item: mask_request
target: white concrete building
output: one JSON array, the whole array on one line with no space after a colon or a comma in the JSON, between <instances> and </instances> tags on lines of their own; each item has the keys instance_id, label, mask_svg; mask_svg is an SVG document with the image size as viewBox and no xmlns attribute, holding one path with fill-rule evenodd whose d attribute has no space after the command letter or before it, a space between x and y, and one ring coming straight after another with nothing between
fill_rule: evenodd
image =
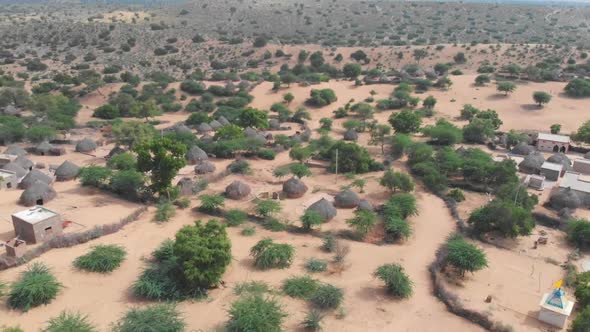
<instances>
[{"instance_id":1,"label":"white concrete building","mask_svg":"<svg viewBox=\"0 0 590 332\"><path fill-rule=\"evenodd\" d=\"M543 322L558 328L562 329L566 327L568 319L572 312L575 302L567 299L564 292L560 287L551 292L544 294L540 303L540 309L538 319Z\"/></svg>"}]
</instances>

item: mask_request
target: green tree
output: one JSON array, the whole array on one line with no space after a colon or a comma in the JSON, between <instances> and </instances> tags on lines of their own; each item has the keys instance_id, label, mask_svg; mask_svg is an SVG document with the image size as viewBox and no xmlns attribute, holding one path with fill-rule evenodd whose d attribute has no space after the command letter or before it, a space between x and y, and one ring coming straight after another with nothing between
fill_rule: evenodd
<instances>
[{"instance_id":1,"label":"green tree","mask_svg":"<svg viewBox=\"0 0 590 332\"><path fill-rule=\"evenodd\" d=\"M381 147L382 154L384 154L384 149L385 145L389 140L390 135L391 131L391 127L387 125L378 124L371 128L369 144L372 145L377 145Z\"/></svg>"},{"instance_id":2,"label":"green tree","mask_svg":"<svg viewBox=\"0 0 590 332\"><path fill-rule=\"evenodd\" d=\"M26 131L26 135L28 140L33 143L38 143L50 140L55 137L56 131L52 127L40 125L41 126L35 126L31 127Z\"/></svg>"},{"instance_id":3,"label":"green tree","mask_svg":"<svg viewBox=\"0 0 590 332\"><path fill-rule=\"evenodd\" d=\"M330 130L331 130L332 126L333 120L329 118L321 118L319 122L320 122L321 129Z\"/></svg>"},{"instance_id":4,"label":"green tree","mask_svg":"<svg viewBox=\"0 0 590 332\"><path fill-rule=\"evenodd\" d=\"M418 131L422 122L421 116L417 113L411 110L405 109L398 113L392 114L389 118L389 122L397 134L398 133L412 133Z\"/></svg>"},{"instance_id":5,"label":"green tree","mask_svg":"<svg viewBox=\"0 0 590 332\"><path fill-rule=\"evenodd\" d=\"M464 63L467 61L465 54L462 52L458 52L453 58L455 62L455 63L459 64L463 64Z\"/></svg>"},{"instance_id":6,"label":"green tree","mask_svg":"<svg viewBox=\"0 0 590 332\"><path fill-rule=\"evenodd\" d=\"M347 220L346 222L349 226L353 227L358 235L363 239L368 233L375 225L377 221L377 216L375 212L367 210L355 210L353 218Z\"/></svg>"},{"instance_id":7,"label":"green tree","mask_svg":"<svg viewBox=\"0 0 590 332\"><path fill-rule=\"evenodd\" d=\"M422 131L426 136L430 136L433 142L433 143L441 145L452 145L462 141L463 131L450 122L442 118L437 121L435 126L429 126L425 127Z\"/></svg>"},{"instance_id":8,"label":"green tree","mask_svg":"<svg viewBox=\"0 0 590 332\"><path fill-rule=\"evenodd\" d=\"M308 167L304 164L298 163L297 164L293 164L289 166L289 170L291 173L299 178L302 178L307 176L311 176L312 174Z\"/></svg>"},{"instance_id":9,"label":"green tree","mask_svg":"<svg viewBox=\"0 0 590 332\"><path fill-rule=\"evenodd\" d=\"M126 121L124 122L117 123L112 126L112 134L114 137L117 144L126 146L132 148L140 144L150 140L156 135L156 131L153 126L149 124L136 121Z\"/></svg>"},{"instance_id":10,"label":"green tree","mask_svg":"<svg viewBox=\"0 0 590 332\"><path fill-rule=\"evenodd\" d=\"M585 142L586 143L590 143L590 121L586 121L579 127L576 133L574 133L573 138L577 141Z\"/></svg>"},{"instance_id":11,"label":"green tree","mask_svg":"<svg viewBox=\"0 0 590 332\"><path fill-rule=\"evenodd\" d=\"M196 221L194 226L185 226L177 232L173 248L173 252L177 262L182 271L183 278L187 284L192 288L207 288L215 285L219 283L227 267L231 261L231 243L226 231L226 227L217 221L213 220L208 222L204 225L200 221Z\"/></svg>"},{"instance_id":12,"label":"green tree","mask_svg":"<svg viewBox=\"0 0 590 332\"><path fill-rule=\"evenodd\" d=\"M304 213L300 218L300 220L302 224L304 230L309 231L315 226L320 225L322 224L324 219L323 218L317 211L308 209Z\"/></svg>"},{"instance_id":13,"label":"green tree","mask_svg":"<svg viewBox=\"0 0 590 332\"><path fill-rule=\"evenodd\" d=\"M358 64L352 63L348 63L344 65L343 70L343 75L348 78L351 79L356 79L361 73L361 66Z\"/></svg>"},{"instance_id":14,"label":"green tree","mask_svg":"<svg viewBox=\"0 0 590 332\"><path fill-rule=\"evenodd\" d=\"M248 127L264 129L269 127L268 120L268 113L264 111L258 110L250 107L243 110L240 114L237 121L243 127Z\"/></svg>"},{"instance_id":15,"label":"green tree","mask_svg":"<svg viewBox=\"0 0 590 332\"><path fill-rule=\"evenodd\" d=\"M478 86L485 86L486 83L490 83L491 81L491 79L489 75L485 74L480 74L482 75L478 75L475 79L475 85Z\"/></svg>"},{"instance_id":16,"label":"green tree","mask_svg":"<svg viewBox=\"0 0 590 332\"><path fill-rule=\"evenodd\" d=\"M311 157L313 153L313 149L309 146L304 147L300 146L295 146L290 150L289 155L291 159L299 161L301 163L305 163Z\"/></svg>"},{"instance_id":17,"label":"green tree","mask_svg":"<svg viewBox=\"0 0 590 332\"><path fill-rule=\"evenodd\" d=\"M6 116L0 115L0 142L5 144L20 141L24 138L25 134L25 129L23 121L19 118L14 116Z\"/></svg>"},{"instance_id":18,"label":"green tree","mask_svg":"<svg viewBox=\"0 0 590 332\"><path fill-rule=\"evenodd\" d=\"M180 169L186 165L185 155L187 149L185 145L166 138L156 138L138 145L133 148L136 153L138 169L142 172L150 174L151 181L150 188L161 197L165 196L170 199L173 192L172 181Z\"/></svg>"},{"instance_id":19,"label":"green tree","mask_svg":"<svg viewBox=\"0 0 590 332\"><path fill-rule=\"evenodd\" d=\"M472 120L469 124L463 127L463 140L468 143L485 143L489 139L493 138L495 131L493 123L491 120L477 118Z\"/></svg>"},{"instance_id":20,"label":"green tree","mask_svg":"<svg viewBox=\"0 0 590 332\"><path fill-rule=\"evenodd\" d=\"M576 317L572 323L569 332L582 332L589 331L590 329L590 306L586 306Z\"/></svg>"},{"instance_id":21,"label":"green tree","mask_svg":"<svg viewBox=\"0 0 590 332\"><path fill-rule=\"evenodd\" d=\"M271 199L267 199L265 200L258 200L256 203L256 208L255 206L256 213L262 217L268 217L278 213L282 210L282 208L279 202Z\"/></svg>"},{"instance_id":22,"label":"green tree","mask_svg":"<svg viewBox=\"0 0 590 332\"><path fill-rule=\"evenodd\" d=\"M348 143L341 141L331 146L324 154L330 159L329 171L336 172L336 150L338 150L338 172L345 173L349 172L359 174L382 168L382 165L376 163L371 157L367 150L361 146L354 143Z\"/></svg>"},{"instance_id":23,"label":"green tree","mask_svg":"<svg viewBox=\"0 0 590 332\"><path fill-rule=\"evenodd\" d=\"M380 184L388 189L392 192L395 193L398 189L404 192L409 192L414 190L414 184L410 176L405 173L400 172L396 172L391 169L388 169L380 180Z\"/></svg>"},{"instance_id":24,"label":"green tree","mask_svg":"<svg viewBox=\"0 0 590 332\"><path fill-rule=\"evenodd\" d=\"M495 231L506 237L514 238L520 235L529 235L535 224L530 211L509 201L495 200L486 205L473 211L468 219L468 223L472 225L474 234L480 235Z\"/></svg>"},{"instance_id":25,"label":"green tree","mask_svg":"<svg viewBox=\"0 0 590 332\"><path fill-rule=\"evenodd\" d=\"M110 179L109 187L110 187L112 191L121 196L130 199L135 199L139 198L139 195L144 188L145 184L145 179L142 173L134 170L126 170L122 171L114 172Z\"/></svg>"},{"instance_id":26,"label":"green tree","mask_svg":"<svg viewBox=\"0 0 590 332\"><path fill-rule=\"evenodd\" d=\"M533 94L533 100L537 103L539 107L541 107L545 104L549 103L552 98L553 97L549 94L545 92L541 91L535 91Z\"/></svg>"},{"instance_id":27,"label":"green tree","mask_svg":"<svg viewBox=\"0 0 590 332\"><path fill-rule=\"evenodd\" d=\"M419 64L420 61L428 56L428 51L425 49L415 49L413 52L413 56Z\"/></svg>"},{"instance_id":28,"label":"green tree","mask_svg":"<svg viewBox=\"0 0 590 332\"><path fill-rule=\"evenodd\" d=\"M429 109L433 109L437 102L436 98L434 98L433 96L429 96L423 100L423 106Z\"/></svg>"},{"instance_id":29,"label":"green tree","mask_svg":"<svg viewBox=\"0 0 590 332\"><path fill-rule=\"evenodd\" d=\"M294 99L294 95L291 93L287 93L283 95L283 100L289 105Z\"/></svg>"},{"instance_id":30,"label":"green tree","mask_svg":"<svg viewBox=\"0 0 590 332\"><path fill-rule=\"evenodd\" d=\"M107 185L112 175L112 170L101 166L94 165L90 165L82 168L80 170L79 176L82 186L91 186L95 187L100 188Z\"/></svg>"},{"instance_id":31,"label":"green tree","mask_svg":"<svg viewBox=\"0 0 590 332\"><path fill-rule=\"evenodd\" d=\"M506 96L510 93L514 92L516 90L516 86L514 83L506 81L502 82L498 82L497 85L497 90L500 92L504 92Z\"/></svg>"},{"instance_id":32,"label":"green tree","mask_svg":"<svg viewBox=\"0 0 590 332\"><path fill-rule=\"evenodd\" d=\"M551 134L559 134L561 130L561 124L553 124L550 126L550 130Z\"/></svg>"},{"instance_id":33,"label":"green tree","mask_svg":"<svg viewBox=\"0 0 590 332\"><path fill-rule=\"evenodd\" d=\"M366 121L371 118L373 117L374 111L373 107L369 104L365 103L359 103L350 108L352 109L351 110L356 113L359 118L360 118L362 122L361 131L364 131L366 127Z\"/></svg>"},{"instance_id":34,"label":"green tree","mask_svg":"<svg viewBox=\"0 0 590 332\"><path fill-rule=\"evenodd\" d=\"M468 242L460 235L454 235L449 238L446 243L447 255L446 261L458 271L462 278L465 274L465 272L474 272L482 269L488 266L487 259L485 253L474 245Z\"/></svg>"},{"instance_id":35,"label":"green tree","mask_svg":"<svg viewBox=\"0 0 590 332\"><path fill-rule=\"evenodd\" d=\"M220 208L224 206L224 202L225 200L223 196L214 194L209 195L205 194L199 197L201 204L200 209L203 211L211 213L216 211Z\"/></svg>"},{"instance_id":36,"label":"green tree","mask_svg":"<svg viewBox=\"0 0 590 332\"><path fill-rule=\"evenodd\" d=\"M331 89L312 89L310 92L310 97L307 101L310 105L318 107L322 107L330 104L336 101L337 99L335 92Z\"/></svg>"},{"instance_id":37,"label":"green tree","mask_svg":"<svg viewBox=\"0 0 590 332\"><path fill-rule=\"evenodd\" d=\"M144 118L147 122L151 118L155 117L161 113L156 103L152 98L148 100L143 102L139 102L134 105L132 112L135 116L139 118Z\"/></svg>"},{"instance_id":38,"label":"green tree","mask_svg":"<svg viewBox=\"0 0 590 332\"><path fill-rule=\"evenodd\" d=\"M567 227L567 237L569 242L575 245L579 248L586 249L590 244L590 221L583 219L573 219L568 222Z\"/></svg>"},{"instance_id":39,"label":"green tree","mask_svg":"<svg viewBox=\"0 0 590 332\"><path fill-rule=\"evenodd\" d=\"M565 88L566 94L571 97L590 97L590 80L581 78L575 78L568 83Z\"/></svg>"}]
</instances>

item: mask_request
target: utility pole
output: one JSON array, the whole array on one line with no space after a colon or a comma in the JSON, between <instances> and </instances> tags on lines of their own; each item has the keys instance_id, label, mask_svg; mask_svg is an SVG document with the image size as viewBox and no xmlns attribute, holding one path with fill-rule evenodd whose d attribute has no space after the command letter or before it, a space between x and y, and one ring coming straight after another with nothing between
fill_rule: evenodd
<instances>
[{"instance_id":1,"label":"utility pole","mask_svg":"<svg viewBox=\"0 0 590 332\"><path fill-rule=\"evenodd\" d=\"M336 175L335 182L337 185L338 177L338 149L336 149L335 154L336 152L336 156L335 171Z\"/></svg>"}]
</instances>

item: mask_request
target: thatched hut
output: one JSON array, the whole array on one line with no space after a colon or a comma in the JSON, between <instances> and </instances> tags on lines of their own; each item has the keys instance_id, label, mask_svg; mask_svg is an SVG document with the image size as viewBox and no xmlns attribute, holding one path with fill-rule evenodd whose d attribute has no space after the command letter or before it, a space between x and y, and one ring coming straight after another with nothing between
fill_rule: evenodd
<instances>
[{"instance_id":1,"label":"thatched hut","mask_svg":"<svg viewBox=\"0 0 590 332\"><path fill-rule=\"evenodd\" d=\"M547 159L547 161L552 163L566 165L570 165L572 164L570 159L563 153L558 153L554 154Z\"/></svg>"},{"instance_id":2,"label":"thatched hut","mask_svg":"<svg viewBox=\"0 0 590 332\"><path fill-rule=\"evenodd\" d=\"M173 127L173 131L177 134L181 135L184 134L192 134L192 130L190 128L183 124L178 124Z\"/></svg>"},{"instance_id":3,"label":"thatched hut","mask_svg":"<svg viewBox=\"0 0 590 332\"><path fill-rule=\"evenodd\" d=\"M26 175L28 171L16 163L14 161L3 166L2 165L2 169L10 171L15 173L17 177L18 178L22 178Z\"/></svg>"},{"instance_id":4,"label":"thatched hut","mask_svg":"<svg viewBox=\"0 0 590 332\"><path fill-rule=\"evenodd\" d=\"M244 198L248 196L251 192L251 188L246 184L240 181L235 180L237 181L234 181L229 185L225 188L225 195L229 198L236 200L239 200Z\"/></svg>"},{"instance_id":5,"label":"thatched hut","mask_svg":"<svg viewBox=\"0 0 590 332\"><path fill-rule=\"evenodd\" d=\"M346 141L354 141L358 140L358 133L353 129L349 129L344 133L343 138Z\"/></svg>"},{"instance_id":6,"label":"thatched hut","mask_svg":"<svg viewBox=\"0 0 590 332\"><path fill-rule=\"evenodd\" d=\"M57 197L56 191L49 185L41 181L37 181L23 192L20 197L19 202L22 205L26 206L43 205L48 202Z\"/></svg>"},{"instance_id":7,"label":"thatched hut","mask_svg":"<svg viewBox=\"0 0 590 332\"><path fill-rule=\"evenodd\" d=\"M324 221L328 221L332 219L337 215L337 211L333 204L331 202L324 198L323 198L309 206L307 210L310 210L315 211L322 217Z\"/></svg>"},{"instance_id":8,"label":"thatched hut","mask_svg":"<svg viewBox=\"0 0 590 332\"><path fill-rule=\"evenodd\" d=\"M196 174L204 174L211 173L215 172L216 168L214 164L208 161L203 161L196 165L194 169Z\"/></svg>"},{"instance_id":9,"label":"thatched hut","mask_svg":"<svg viewBox=\"0 0 590 332\"><path fill-rule=\"evenodd\" d=\"M588 153L584 154L584 159L590 159L590 152L586 152Z\"/></svg>"},{"instance_id":10,"label":"thatched hut","mask_svg":"<svg viewBox=\"0 0 590 332\"><path fill-rule=\"evenodd\" d=\"M564 208L575 209L582 205L582 201L578 194L574 191L569 188L565 188L550 196L549 203L553 209L560 210Z\"/></svg>"},{"instance_id":11,"label":"thatched hut","mask_svg":"<svg viewBox=\"0 0 590 332\"><path fill-rule=\"evenodd\" d=\"M307 192L308 188L302 180L301 180L297 177L292 177L292 178L283 183L283 191L289 199L290 198L299 198L301 197Z\"/></svg>"},{"instance_id":12,"label":"thatched hut","mask_svg":"<svg viewBox=\"0 0 590 332\"><path fill-rule=\"evenodd\" d=\"M230 123L224 116L220 116L217 120L222 126L229 125Z\"/></svg>"},{"instance_id":13,"label":"thatched hut","mask_svg":"<svg viewBox=\"0 0 590 332\"><path fill-rule=\"evenodd\" d=\"M119 154L121 154L126 152L127 151L118 145L111 149L110 151L106 157L106 159L109 159Z\"/></svg>"},{"instance_id":14,"label":"thatched hut","mask_svg":"<svg viewBox=\"0 0 590 332\"><path fill-rule=\"evenodd\" d=\"M49 155L51 150L55 147L48 142L46 141L43 141L35 147L35 152L39 155L46 156L44 155Z\"/></svg>"},{"instance_id":15,"label":"thatched hut","mask_svg":"<svg viewBox=\"0 0 590 332\"><path fill-rule=\"evenodd\" d=\"M178 182L177 187L179 188L180 194L180 195L185 196L189 196L193 194L193 190L194 182L191 178L185 177L184 177Z\"/></svg>"},{"instance_id":16,"label":"thatched hut","mask_svg":"<svg viewBox=\"0 0 590 332\"><path fill-rule=\"evenodd\" d=\"M214 141L214 137L208 134L205 134L203 135L198 139L203 142L209 143Z\"/></svg>"},{"instance_id":17,"label":"thatched hut","mask_svg":"<svg viewBox=\"0 0 590 332\"><path fill-rule=\"evenodd\" d=\"M268 123L271 130L276 130L280 129L280 124L279 120L275 119L269 119Z\"/></svg>"},{"instance_id":18,"label":"thatched hut","mask_svg":"<svg viewBox=\"0 0 590 332\"><path fill-rule=\"evenodd\" d=\"M512 155L513 154L525 156L526 156L534 152L535 148L525 142L522 142L518 144L511 150Z\"/></svg>"},{"instance_id":19,"label":"thatched hut","mask_svg":"<svg viewBox=\"0 0 590 332\"><path fill-rule=\"evenodd\" d=\"M362 210L373 211L374 209L372 205L368 200L362 199L361 199L357 207L358 210Z\"/></svg>"},{"instance_id":20,"label":"thatched hut","mask_svg":"<svg viewBox=\"0 0 590 332\"><path fill-rule=\"evenodd\" d=\"M216 120L212 120L209 124L210 126L213 130L217 130L219 128L223 126L221 123Z\"/></svg>"},{"instance_id":21,"label":"thatched hut","mask_svg":"<svg viewBox=\"0 0 590 332\"><path fill-rule=\"evenodd\" d=\"M26 150L23 148L17 145L9 145L4 151L3 153L6 154L20 156L24 156L28 154Z\"/></svg>"},{"instance_id":22,"label":"thatched hut","mask_svg":"<svg viewBox=\"0 0 590 332\"><path fill-rule=\"evenodd\" d=\"M203 161L209 160L206 152L197 146L192 146L187 152L186 157L189 164L193 165Z\"/></svg>"},{"instance_id":23,"label":"thatched hut","mask_svg":"<svg viewBox=\"0 0 590 332\"><path fill-rule=\"evenodd\" d=\"M213 131L213 128L207 123L202 123L198 125L197 130L199 133L204 134Z\"/></svg>"},{"instance_id":24,"label":"thatched hut","mask_svg":"<svg viewBox=\"0 0 590 332\"><path fill-rule=\"evenodd\" d=\"M85 138L80 141L76 144L75 150L76 152L87 153L95 151L97 147L97 144L92 140L88 138Z\"/></svg>"},{"instance_id":25,"label":"thatched hut","mask_svg":"<svg viewBox=\"0 0 590 332\"><path fill-rule=\"evenodd\" d=\"M334 204L336 207L343 208L353 208L357 207L360 201L360 199L358 195L354 192L350 190L346 190L339 193L335 196L335 200Z\"/></svg>"},{"instance_id":26,"label":"thatched hut","mask_svg":"<svg viewBox=\"0 0 590 332\"><path fill-rule=\"evenodd\" d=\"M32 185L38 181L40 181L47 184L51 184L53 181L52 177L38 170L35 169L27 173L18 185L19 188L23 189L27 189L32 186Z\"/></svg>"},{"instance_id":27,"label":"thatched hut","mask_svg":"<svg viewBox=\"0 0 590 332\"><path fill-rule=\"evenodd\" d=\"M526 156L522 162L518 166L519 170L524 173L531 174L540 174L542 166L545 160L542 154L537 152L538 153L532 153Z\"/></svg>"},{"instance_id":28,"label":"thatched hut","mask_svg":"<svg viewBox=\"0 0 590 332\"><path fill-rule=\"evenodd\" d=\"M56 180L59 181L67 181L75 179L79 174L80 172L80 167L73 163L67 160L66 159L55 171Z\"/></svg>"},{"instance_id":29,"label":"thatched hut","mask_svg":"<svg viewBox=\"0 0 590 332\"><path fill-rule=\"evenodd\" d=\"M244 131L245 136L248 137L254 137L258 134L256 130L250 127L247 127Z\"/></svg>"},{"instance_id":30,"label":"thatched hut","mask_svg":"<svg viewBox=\"0 0 590 332\"><path fill-rule=\"evenodd\" d=\"M19 165L26 170L32 170L34 166L34 162L23 156L18 156L13 162Z\"/></svg>"}]
</instances>

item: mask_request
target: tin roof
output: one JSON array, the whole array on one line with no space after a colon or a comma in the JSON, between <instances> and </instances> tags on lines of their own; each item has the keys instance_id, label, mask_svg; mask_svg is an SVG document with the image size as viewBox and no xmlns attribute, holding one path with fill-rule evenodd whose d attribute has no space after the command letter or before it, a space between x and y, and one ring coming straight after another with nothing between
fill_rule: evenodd
<instances>
[{"instance_id":1,"label":"tin roof","mask_svg":"<svg viewBox=\"0 0 590 332\"><path fill-rule=\"evenodd\" d=\"M560 188L570 188L574 190L586 193L590 193L590 179L584 176L579 173L573 172L566 172L560 184Z\"/></svg>"},{"instance_id":2,"label":"tin roof","mask_svg":"<svg viewBox=\"0 0 590 332\"><path fill-rule=\"evenodd\" d=\"M47 219L57 215L57 213L44 207L40 206L36 206L29 209L17 212L13 214L13 216L32 224L35 224L39 222Z\"/></svg>"},{"instance_id":3,"label":"tin roof","mask_svg":"<svg viewBox=\"0 0 590 332\"><path fill-rule=\"evenodd\" d=\"M553 134L539 133L537 138L540 140L544 140L556 142L565 143L570 143L570 137L568 136Z\"/></svg>"},{"instance_id":4,"label":"tin roof","mask_svg":"<svg viewBox=\"0 0 590 332\"><path fill-rule=\"evenodd\" d=\"M550 170L557 171L561 172L563 165L549 162L545 161L542 165L541 169L546 169Z\"/></svg>"}]
</instances>

